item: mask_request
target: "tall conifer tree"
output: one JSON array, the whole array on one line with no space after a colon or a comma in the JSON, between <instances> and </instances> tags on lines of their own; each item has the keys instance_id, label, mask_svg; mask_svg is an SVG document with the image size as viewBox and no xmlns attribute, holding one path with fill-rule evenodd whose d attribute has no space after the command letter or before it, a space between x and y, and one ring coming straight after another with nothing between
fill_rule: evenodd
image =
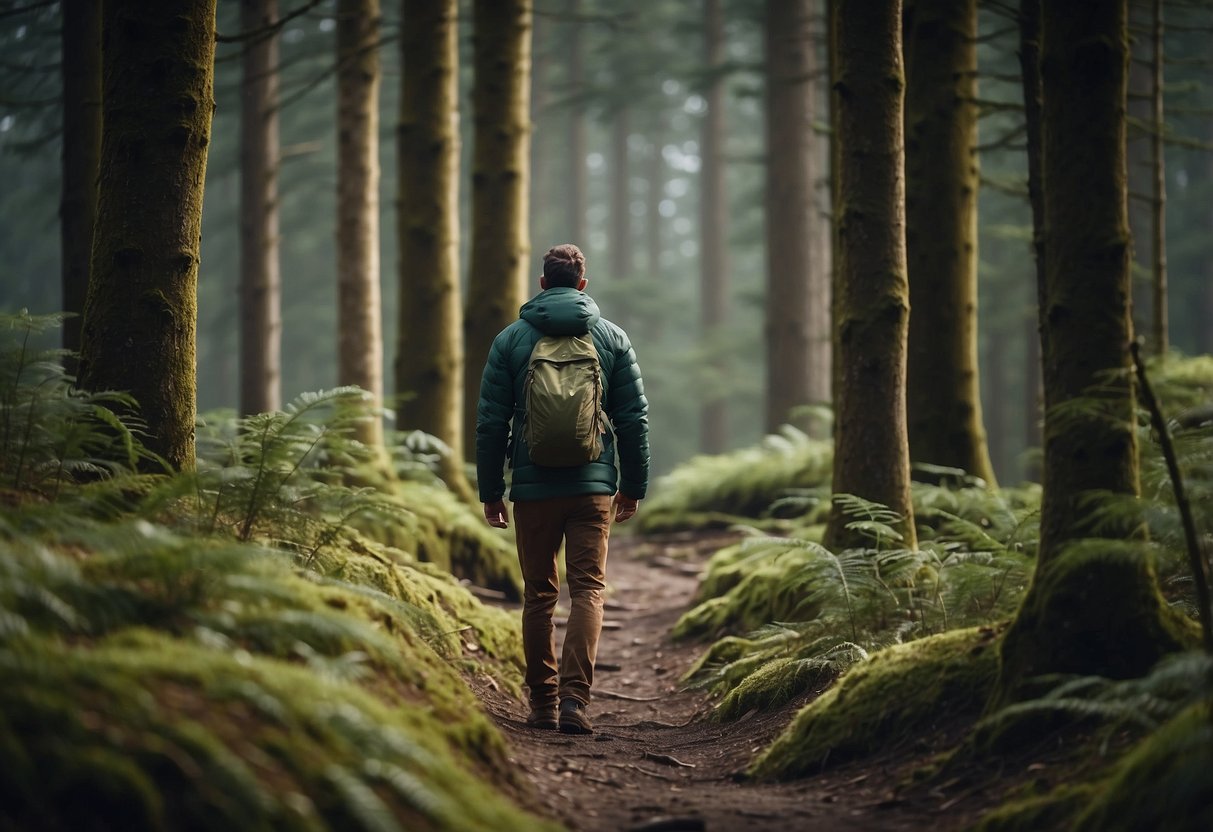
<instances>
[{"instance_id":1,"label":"tall conifer tree","mask_svg":"<svg viewBox=\"0 0 1213 832\"><path fill-rule=\"evenodd\" d=\"M1182 641L1174 614L1160 597L1151 561L1117 543L1134 533L1137 521L1127 517L1123 528L1112 529L1094 517L1088 501L1095 492L1134 496L1139 491L1133 386L1128 347L1131 337L1130 243L1127 213L1125 121L1128 54L1125 0L1091 0L1081 4L1043 2L1041 20L1042 161L1045 261L1041 316L1046 417L1041 537L1033 584L1002 645L1002 673L997 698L1004 700L1020 695L1029 679L1052 673L1095 674L1119 678L1144 674L1165 651L1176 649ZM1074 546L1079 540L1109 537L1107 546Z\"/></svg>"},{"instance_id":2,"label":"tall conifer tree","mask_svg":"<svg viewBox=\"0 0 1213 832\"><path fill-rule=\"evenodd\" d=\"M906 234L911 308L907 379L907 413L910 450L912 461L960 468L993 484L995 475L989 458L979 392L977 342L977 119L976 0L906 0L904 10L906 185Z\"/></svg>"},{"instance_id":3,"label":"tall conifer tree","mask_svg":"<svg viewBox=\"0 0 1213 832\"><path fill-rule=\"evenodd\" d=\"M65 322L63 330L64 348L73 351L80 350L81 318L86 300L94 223L96 215L97 180L101 141L101 5L95 0L64 0L62 7L63 140L62 145L62 183L60 209L61 233L61 269L63 309L78 316Z\"/></svg>"},{"instance_id":4,"label":"tall conifer tree","mask_svg":"<svg viewBox=\"0 0 1213 832\"><path fill-rule=\"evenodd\" d=\"M397 235L399 251L399 322L395 374L398 403L397 424L401 430L423 430L446 442L452 451L444 479L461 493L467 488L461 470L464 454L462 417L464 411L462 317L459 271L458 176L459 158L457 0L402 0L402 72L397 151L398 181Z\"/></svg>"},{"instance_id":5,"label":"tall conifer tree","mask_svg":"<svg viewBox=\"0 0 1213 832\"><path fill-rule=\"evenodd\" d=\"M767 373L766 396L766 430L772 431L791 419L794 408L830 401L830 276L815 248L820 242L816 229L817 142L814 134L816 51L811 29L814 4L809 0L768 0L765 13L766 113L766 228L767 250L766 313ZM796 420L803 428L808 426L804 418Z\"/></svg>"},{"instance_id":6,"label":"tall conifer tree","mask_svg":"<svg viewBox=\"0 0 1213 832\"><path fill-rule=\"evenodd\" d=\"M901 43L901 3L897 0L853 0L831 15L834 99L836 104L836 197L837 237L834 311L838 382L835 397L833 493L854 495L886 506L904 517L900 530L908 547L916 546L910 486L905 404L905 378L909 304L906 268L902 108L904 91ZM836 503L825 534L826 545L839 548L852 542L853 534L845 527L850 520Z\"/></svg>"},{"instance_id":7,"label":"tall conifer tree","mask_svg":"<svg viewBox=\"0 0 1213 832\"><path fill-rule=\"evenodd\" d=\"M380 77L378 47L380 16L379 0L339 0L337 7L337 132L338 136L337 179L338 366L338 384L358 386L371 393L377 406L382 402L383 387L380 285L378 96ZM382 443L382 424L376 419L365 425L362 440L375 445Z\"/></svg>"},{"instance_id":8,"label":"tall conifer tree","mask_svg":"<svg viewBox=\"0 0 1213 832\"><path fill-rule=\"evenodd\" d=\"M150 4L137 0L106 0L102 8L102 139L97 213L82 341L81 387L91 390L128 390L136 399L147 428L146 445L178 470L193 467L196 405L195 351L199 254L203 192L214 102L215 0L165 0Z\"/></svg>"},{"instance_id":9,"label":"tall conifer tree","mask_svg":"<svg viewBox=\"0 0 1213 832\"><path fill-rule=\"evenodd\" d=\"M244 415L280 409L281 401L281 335L278 179L280 149L278 123L278 32L273 28L278 18L278 0L241 0L241 23L245 38L242 48L240 171L241 175L240 219L240 411Z\"/></svg>"},{"instance_id":10,"label":"tall conifer tree","mask_svg":"<svg viewBox=\"0 0 1213 832\"><path fill-rule=\"evenodd\" d=\"M474 77L472 98L474 129L472 188L472 237L468 286L469 296L464 315L465 373L464 448L470 455L474 450L476 413L481 375L494 336L516 318L531 281L528 221L530 44L532 9L530 0L474 0Z\"/></svg>"}]
</instances>

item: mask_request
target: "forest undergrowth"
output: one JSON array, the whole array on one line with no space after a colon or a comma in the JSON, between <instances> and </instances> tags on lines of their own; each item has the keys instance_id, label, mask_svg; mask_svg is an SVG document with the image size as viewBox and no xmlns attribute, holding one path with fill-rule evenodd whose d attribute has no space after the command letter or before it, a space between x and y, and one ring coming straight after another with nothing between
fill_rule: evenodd
<instances>
[{"instance_id":1,"label":"forest undergrowth","mask_svg":"<svg viewBox=\"0 0 1213 832\"><path fill-rule=\"evenodd\" d=\"M519 585L510 541L492 532L432 474L441 447L418 436L402 437L388 462L352 438L359 419L376 418L356 388L304 395L281 411L242 419L209 417L199 431L197 470L173 474L143 448L136 404L120 394L79 392L62 368L63 351L39 348L60 318L19 315L0 319L0 669L6 681L0 688L0 826L11 828L194 828L547 829L506 795L524 788L498 731L483 714L463 674L489 675L488 683L518 695L522 662L518 623L506 612L483 605L449 569L498 597L517 597Z\"/></svg>"},{"instance_id":2,"label":"forest undergrowth","mask_svg":"<svg viewBox=\"0 0 1213 832\"><path fill-rule=\"evenodd\" d=\"M743 539L718 551L706 565L695 604L674 627L674 636L707 644L683 682L714 696L714 718L724 721L782 707L810 691L829 688L797 714L780 738L756 757L749 774L760 779L798 778L966 725L937 763L915 777L954 776L963 765L1003 766L1004 756L1039 747L1042 736L1081 750L1083 777L1054 789L1028 784L983 823L988 829L1109 828L1206 828L1213 794L1207 736L1213 677L1207 656L1196 652L1176 655L1143 679L1117 681L1093 677L1036 679L1039 696L1001 710L989 706L999 671L999 640L1031 582L1039 533L1039 486L993 489L959 471L936 468L922 471L938 484L914 483L912 495L919 542L913 549L902 546L895 512L849 495L833 495L867 545L833 552L820 543L830 505L828 447L787 427L758 446L716 458L696 458L659 483L647 527L664 530L730 525ZM1139 418L1142 498L1093 495L1088 507L1100 528L1122 528L1127 517L1145 526L1145 535L1121 541L1085 541L1075 546L1075 557L1151 559L1167 602L1191 621L1196 615L1189 564L1170 480L1146 413ZM1213 524L1213 359L1171 357L1150 367L1184 468L1186 486L1207 546ZM1167 794L1170 805L1135 806L1131 796L1149 790ZM713 487L695 487L708 476Z\"/></svg>"},{"instance_id":3,"label":"forest undergrowth","mask_svg":"<svg viewBox=\"0 0 1213 832\"><path fill-rule=\"evenodd\" d=\"M475 594L514 600L520 591L511 544L440 484L442 444L420 434L395 437L388 457L355 440L360 420L375 417L355 387L304 395L276 414L208 416L199 428L197 469L173 474L142 445L136 404L120 394L77 392L62 367L63 352L39 348L59 318L21 315L0 322L0 666L9 682L0 689L0 822L15 827L84 828L113 821L131 829L230 824L237 828L546 828L515 801L530 789L465 680L470 674L515 701L521 692L521 645L515 616L482 604ZM982 828L1132 828L1139 823L1196 829L1209 820L1213 665L1198 652L1175 655L1144 679L1061 678L1042 680L1037 697L996 711L988 706L999 668L999 642L1031 579L1038 534L1039 487L991 489L958 471L935 469L913 491L919 545L903 546L893 511L852 496L835 495L866 545L835 552L820 543L830 499L828 447L790 428L753 449L693 460L658 484L643 531L727 527L737 539L707 562L694 604L674 626L672 635L703 650L682 683L709 693L712 720L725 725L820 692L748 766L751 780L798 779L947 734L931 762L908 775L908 788L975 771L1001 772L1011 759L1065 746L1060 763L1082 773L1056 786L1020 776ZM1167 474L1142 420L1143 500L1098 499L1091 507L1113 526L1131 512L1149 527L1149 537L1102 545L1118 557L1150 557L1171 606L1191 616L1190 579ZM1172 358L1154 370L1184 462L1189 494L1205 530L1213 512L1213 432L1199 407L1213 395L1213 360ZM1144 788L1166 799L1134 802Z\"/></svg>"}]
</instances>

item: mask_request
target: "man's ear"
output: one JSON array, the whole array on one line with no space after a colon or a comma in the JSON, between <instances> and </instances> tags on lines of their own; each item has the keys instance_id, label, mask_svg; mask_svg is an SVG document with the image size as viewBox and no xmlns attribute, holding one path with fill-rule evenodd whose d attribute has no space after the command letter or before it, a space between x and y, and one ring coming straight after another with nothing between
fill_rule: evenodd
<instances>
[{"instance_id":1,"label":"man's ear","mask_svg":"<svg viewBox=\"0 0 1213 832\"><path fill-rule=\"evenodd\" d=\"M578 291L584 291L588 283L588 279L583 277L584 278L580 278L577 287Z\"/></svg>"},{"instance_id":2,"label":"man's ear","mask_svg":"<svg viewBox=\"0 0 1213 832\"><path fill-rule=\"evenodd\" d=\"M541 275L539 279L539 284L542 290L547 290L549 287L548 282L546 277Z\"/></svg>"}]
</instances>

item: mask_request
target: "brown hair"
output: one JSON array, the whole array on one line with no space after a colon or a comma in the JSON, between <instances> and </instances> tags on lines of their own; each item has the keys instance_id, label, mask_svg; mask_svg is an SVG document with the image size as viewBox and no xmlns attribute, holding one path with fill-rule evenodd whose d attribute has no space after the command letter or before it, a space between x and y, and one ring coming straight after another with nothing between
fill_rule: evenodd
<instances>
[{"instance_id":1,"label":"brown hair","mask_svg":"<svg viewBox=\"0 0 1213 832\"><path fill-rule=\"evenodd\" d=\"M562 244L550 248L545 254L543 260L543 275L550 286L576 287L578 283L585 275L585 257L578 247L572 244Z\"/></svg>"}]
</instances>

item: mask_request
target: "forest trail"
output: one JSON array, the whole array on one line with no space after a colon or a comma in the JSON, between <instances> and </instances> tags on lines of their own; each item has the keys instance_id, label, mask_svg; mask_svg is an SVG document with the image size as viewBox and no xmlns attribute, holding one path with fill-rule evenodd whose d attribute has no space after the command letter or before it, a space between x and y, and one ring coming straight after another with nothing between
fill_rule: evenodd
<instances>
[{"instance_id":1,"label":"forest trail","mask_svg":"<svg viewBox=\"0 0 1213 832\"><path fill-rule=\"evenodd\" d=\"M526 727L524 705L496 691L478 686L487 711L504 733L513 759L534 784L534 795L523 798L534 811L554 817L574 831L743 830L758 832L800 830L910 830L951 828L959 818L938 813L938 806L913 805L893 797L898 767L869 763L866 767L844 768L805 781L751 785L738 780L754 753L769 743L807 700L806 696L771 714L751 714L730 725L711 722L709 701L702 691L680 691L679 680L705 646L671 642L668 631L691 603L703 561L731 538L698 534L646 539L619 536L612 540L607 566L609 590L590 715L596 731L592 736L573 736ZM558 650L569 599L564 591L557 613Z\"/></svg>"}]
</instances>

